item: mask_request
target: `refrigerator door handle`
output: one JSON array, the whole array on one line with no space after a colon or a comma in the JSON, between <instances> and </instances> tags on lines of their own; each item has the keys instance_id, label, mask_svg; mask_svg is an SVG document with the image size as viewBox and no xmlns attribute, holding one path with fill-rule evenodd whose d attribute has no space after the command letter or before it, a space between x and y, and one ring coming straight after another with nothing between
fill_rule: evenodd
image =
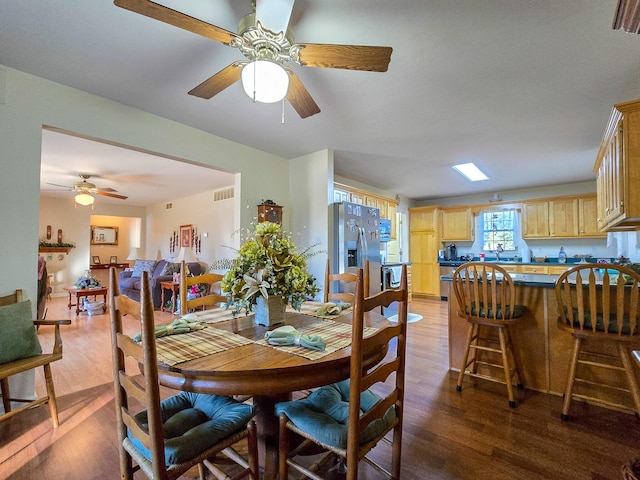
<instances>
[{"instance_id":1,"label":"refrigerator door handle","mask_svg":"<svg viewBox=\"0 0 640 480\"><path fill-rule=\"evenodd\" d=\"M359 227L360 245L362 255L360 257L361 261L359 267L365 267L365 262L368 258L368 248L367 244L366 233L364 227Z\"/></svg>"}]
</instances>

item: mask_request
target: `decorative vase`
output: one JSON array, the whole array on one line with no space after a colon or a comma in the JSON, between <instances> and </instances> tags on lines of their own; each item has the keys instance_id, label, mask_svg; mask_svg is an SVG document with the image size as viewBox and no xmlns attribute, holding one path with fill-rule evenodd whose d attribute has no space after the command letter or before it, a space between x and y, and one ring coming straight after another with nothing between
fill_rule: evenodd
<instances>
[{"instance_id":1,"label":"decorative vase","mask_svg":"<svg viewBox=\"0 0 640 480\"><path fill-rule=\"evenodd\" d=\"M257 325L261 325L269 327L273 325L284 323L286 306L287 304L284 298L279 296L270 296L265 299L264 297L258 295L256 302L255 309L255 322Z\"/></svg>"}]
</instances>

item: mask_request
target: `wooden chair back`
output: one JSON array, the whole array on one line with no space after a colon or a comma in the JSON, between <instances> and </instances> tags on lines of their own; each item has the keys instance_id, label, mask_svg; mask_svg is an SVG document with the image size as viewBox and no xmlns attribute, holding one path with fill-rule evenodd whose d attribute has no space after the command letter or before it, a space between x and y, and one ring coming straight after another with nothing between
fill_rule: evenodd
<instances>
[{"instance_id":1,"label":"wooden chair back","mask_svg":"<svg viewBox=\"0 0 640 480\"><path fill-rule=\"evenodd\" d=\"M181 267L181 278L179 291L180 297L180 315L186 314L189 310L201 308L202 309L216 307L221 303L226 303L228 298L227 296L212 293L216 284L222 281L223 275L218 274L208 273L191 277L187 276L187 271L186 264L183 260ZM193 299L187 299L187 295L189 291L195 285L206 285L207 294Z\"/></svg>"},{"instance_id":2,"label":"wooden chair back","mask_svg":"<svg viewBox=\"0 0 640 480\"><path fill-rule=\"evenodd\" d=\"M517 311L515 303L515 285L511 276L506 270L498 265L487 262L468 262L455 269L452 280L452 287L459 306L458 316L467 320L494 325L502 325L515 322L514 317ZM496 278L500 281L492 281Z\"/></svg>"},{"instance_id":3,"label":"wooden chair back","mask_svg":"<svg viewBox=\"0 0 640 480\"><path fill-rule=\"evenodd\" d=\"M579 264L561 274L556 282L555 290L558 309L558 326L572 334L584 337L598 337L626 341L638 341L638 327L640 312L640 274L629 268L614 264Z\"/></svg>"},{"instance_id":4,"label":"wooden chair back","mask_svg":"<svg viewBox=\"0 0 640 480\"><path fill-rule=\"evenodd\" d=\"M135 301L125 295L121 295L115 268L110 268L110 309L114 373L118 444L122 446L127 438L127 429L147 447L151 453L154 478L160 479L167 478L161 415L159 383L158 378L153 299L151 293L148 272L142 272L140 302ZM138 344L123 331L123 315L136 320L140 326L142 342ZM132 478L133 467L131 457L120 447L121 472L128 472L126 478ZM141 410L133 411L130 406L136 405L142 409L147 409L148 423L148 430L144 430L134 417ZM133 359L133 364L142 366L144 379L139 379L139 372L134 369L130 373L127 367L127 358Z\"/></svg>"},{"instance_id":5,"label":"wooden chair back","mask_svg":"<svg viewBox=\"0 0 640 480\"><path fill-rule=\"evenodd\" d=\"M22 301L22 289L18 289L13 293L5 296L1 296L0 299L0 306L4 306L17 303Z\"/></svg>"},{"instance_id":6,"label":"wooden chair back","mask_svg":"<svg viewBox=\"0 0 640 480\"><path fill-rule=\"evenodd\" d=\"M330 260L327 259L325 272L324 293L324 303L338 301L354 303L355 299L355 285L357 281L357 275L349 272L332 274L330 267ZM370 291L369 286L369 260L365 261L364 280L364 288L365 296L368 296ZM332 290L337 289L337 291Z\"/></svg>"},{"instance_id":7,"label":"wooden chair back","mask_svg":"<svg viewBox=\"0 0 640 480\"><path fill-rule=\"evenodd\" d=\"M357 464L374 445L389 431L393 428L391 478L400 478L400 467L405 371L405 364L408 306L407 267L403 264L399 289L388 289L371 296L364 296L366 291L364 273L362 269L358 269L352 327L352 341L351 350L349 413L347 451L347 479L357 479ZM390 306L394 302L398 302L398 319L397 323L381 329L372 335L364 337L364 330L369 312L378 311L382 308ZM396 420L387 430L365 445L359 445L360 434L371 422L382 417L391 406L395 408ZM376 385L380 385L385 382L384 393L374 390L383 397L374 407L361 415L361 393ZM374 365L370 365L371 358L380 357L380 352L388 352L386 356ZM387 381L391 377L391 383Z\"/></svg>"},{"instance_id":8,"label":"wooden chair back","mask_svg":"<svg viewBox=\"0 0 640 480\"><path fill-rule=\"evenodd\" d=\"M69 319L59 320L42 320L33 321L36 327L47 325L54 326L54 344L51 353L45 353L0 364L0 390L2 398L4 413L0 415L0 420L5 420L20 412L29 410L43 403L48 403L51 420L54 428L59 426L58 412L52 373L50 364L55 361L63 359L63 346L60 331L60 325L68 325L72 323ZM46 390L46 394L36 399L30 398L18 398L13 396L10 391L9 377L24 372L34 369L43 366ZM10 305L23 301L23 293L22 289L17 289L14 293L0 297L0 306ZM12 402L23 404L18 408L12 409Z\"/></svg>"}]
</instances>

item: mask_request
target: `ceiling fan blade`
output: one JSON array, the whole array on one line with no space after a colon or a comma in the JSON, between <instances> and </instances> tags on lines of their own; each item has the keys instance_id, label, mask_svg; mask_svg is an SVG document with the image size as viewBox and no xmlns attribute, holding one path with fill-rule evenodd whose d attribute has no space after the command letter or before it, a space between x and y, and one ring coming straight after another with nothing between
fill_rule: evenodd
<instances>
[{"instance_id":1,"label":"ceiling fan blade","mask_svg":"<svg viewBox=\"0 0 640 480\"><path fill-rule=\"evenodd\" d=\"M114 0L114 4L117 6L186 30L227 45L231 45L236 40L241 40L241 37L234 33L164 6L149 0Z\"/></svg>"},{"instance_id":2,"label":"ceiling fan blade","mask_svg":"<svg viewBox=\"0 0 640 480\"><path fill-rule=\"evenodd\" d=\"M112 188L108 187L106 188L98 188L97 187L96 192L116 192L118 191Z\"/></svg>"},{"instance_id":3,"label":"ceiling fan blade","mask_svg":"<svg viewBox=\"0 0 640 480\"><path fill-rule=\"evenodd\" d=\"M50 185L64 188L68 190L74 190L74 188L73 186L63 185L55 184L51 183L47 183L47 185Z\"/></svg>"},{"instance_id":4,"label":"ceiling fan blade","mask_svg":"<svg viewBox=\"0 0 640 480\"><path fill-rule=\"evenodd\" d=\"M263 28L265 28L276 34L280 32L286 32L289 22L291 14L293 8L294 0L256 0L256 21L260 22Z\"/></svg>"},{"instance_id":5,"label":"ceiling fan blade","mask_svg":"<svg viewBox=\"0 0 640 480\"><path fill-rule=\"evenodd\" d=\"M293 54L299 48L297 55L294 55L294 61L303 66L330 68L337 68L354 70L384 72L387 71L392 51L392 47L374 46L340 45L328 44L296 44L291 47Z\"/></svg>"},{"instance_id":6,"label":"ceiling fan blade","mask_svg":"<svg viewBox=\"0 0 640 480\"><path fill-rule=\"evenodd\" d=\"M96 194L109 197L120 199L126 199L129 197L121 195L112 193L106 192L100 190L94 193L96 193Z\"/></svg>"},{"instance_id":7,"label":"ceiling fan blade","mask_svg":"<svg viewBox=\"0 0 640 480\"><path fill-rule=\"evenodd\" d=\"M242 68L247 63L243 61L238 61L232 63L209 78L196 87L189 91L188 94L206 99L209 99L239 80L241 77Z\"/></svg>"},{"instance_id":8,"label":"ceiling fan blade","mask_svg":"<svg viewBox=\"0 0 640 480\"><path fill-rule=\"evenodd\" d=\"M307 90L304 86L299 78L291 68L285 67L290 79L288 91L287 95L287 99L299 115L303 119L313 115L319 113L320 109Z\"/></svg>"}]
</instances>

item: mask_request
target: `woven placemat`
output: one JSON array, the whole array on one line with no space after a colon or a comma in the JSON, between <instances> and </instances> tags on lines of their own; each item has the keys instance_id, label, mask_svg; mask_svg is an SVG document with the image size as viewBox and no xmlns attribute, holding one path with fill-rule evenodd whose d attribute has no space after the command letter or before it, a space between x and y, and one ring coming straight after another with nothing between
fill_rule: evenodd
<instances>
[{"instance_id":1,"label":"woven placemat","mask_svg":"<svg viewBox=\"0 0 640 480\"><path fill-rule=\"evenodd\" d=\"M252 341L234 333L212 328L206 328L202 330L181 334L171 335L157 339L156 344L158 359L163 363L171 366L176 364L195 359L241 346L253 343Z\"/></svg>"},{"instance_id":2,"label":"woven placemat","mask_svg":"<svg viewBox=\"0 0 640 480\"><path fill-rule=\"evenodd\" d=\"M270 345L265 338L255 342L260 345L265 345L282 351L288 353L301 356L310 360L316 360L335 352L352 344L352 326L349 324L341 323L323 319L323 320L312 325L299 329L300 334L307 335L319 335L326 341L326 347L324 351L317 351L298 346L282 346ZM375 333L378 329L374 327L364 327L364 337L367 337Z\"/></svg>"},{"instance_id":3,"label":"woven placemat","mask_svg":"<svg viewBox=\"0 0 640 480\"><path fill-rule=\"evenodd\" d=\"M233 309L231 308L228 309L220 307L215 308L207 310L199 310L192 313L197 317L197 321L202 322L209 324L217 323L234 319ZM244 316L244 313L241 314Z\"/></svg>"},{"instance_id":4,"label":"woven placemat","mask_svg":"<svg viewBox=\"0 0 640 480\"><path fill-rule=\"evenodd\" d=\"M350 313L352 312L353 306L341 311L338 315L331 315L321 316L317 314L318 308L323 306L326 304L322 302L309 301L305 301L301 306L301 310L299 312L291 307L291 305L287 305L287 312L296 313L301 313L319 318L331 320Z\"/></svg>"}]
</instances>

